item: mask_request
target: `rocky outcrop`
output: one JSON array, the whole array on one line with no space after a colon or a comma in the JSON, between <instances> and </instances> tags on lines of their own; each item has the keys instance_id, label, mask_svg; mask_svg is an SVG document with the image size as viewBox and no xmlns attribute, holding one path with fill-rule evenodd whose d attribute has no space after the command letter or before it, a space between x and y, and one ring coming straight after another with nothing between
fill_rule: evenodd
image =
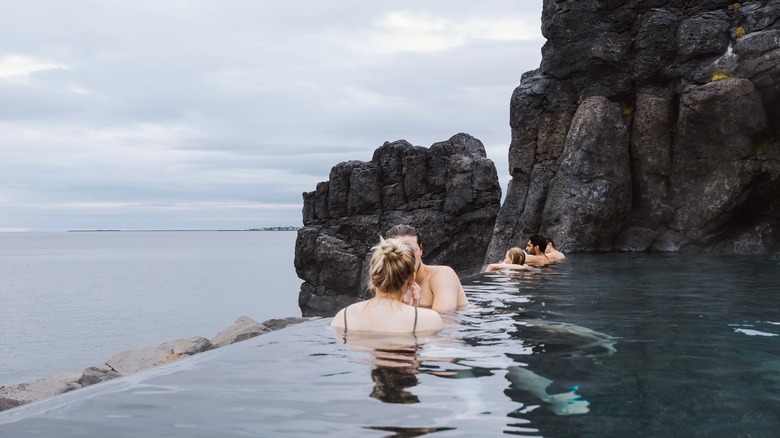
<instances>
[{"instance_id":1,"label":"rocky outcrop","mask_svg":"<svg viewBox=\"0 0 780 438\"><path fill-rule=\"evenodd\" d=\"M235 320L234 324L219 333L211 340L211 344L216 348L224 346L260 335L271 330L271 329L263 324L258 323L249 317L243 316Z\"/></svg>"},{"instance_id":2,"label":"rocky outcrop","mask_svg":"<svg viewBox=\"0 0 780 438\"><path fill-rule=\"evenodd\" d=\"M309 320L313 318L307 317L287 317L283 318L279 318L268 320L263 322L263 325L269 329L269 331L274 331L283 329L291 326L296 325Z\"/></svg>"},{"instance_id":3,"label":"rocky outcrop","mask_svg":"<svg viewBox=\"0 0 780 438\"><path fill-rule=\"evenodd\" d=\"M149 368L158 364L170 361L170 355L175 355L178 357L185 357L194 354L212 349L213 347L209 340L201 337L192 337L183 339L167 342L155 347L126 351L118 353L113 356L106 361L106 366L120 375L125 375L134 373Z\"/></svg>"},{"instance_id":4,"label":"rocky outcrop","mask_svg":"<svg viewBox=\"0 0 780 438\"><path fill-rule=\"evenodd\" d=\"M32 382L6 386L0 386L0 399L5 399L3 405L9 408L80 388L81 386L78 382L82 376L82 372L73 371L59 374L48 378L42 379Z\"/></svg>"},{"instance_id":5,"label":"rocky outcrop","mask_svg":"<svg viewBox=\"0 0 780 438\"><path fill-rule=\"evenodd\" d=\"M121 376L119 373L106 367L88 367L83 371L81 376L77 382L82 388Z\"/></svg>"},{"instance_id":6,"label":"rocky outcrop","mask_svg":"<svg viewBox=\"0 0 780 438\"><path fill-rule=\"evenodd\" d=\"M6 410L15 407L22 405L24 403L17 400L0 397L0 411Z\"/></svg>"},{"instance_id":7,"label":"rocky outcrop","mask_svg":"<svg viewBox=\"0 0 780 438\"><path fill-rule=\"evenodd\" d=\"M510 182L485 261L499 260L507 248L523 242L536 231L554 239L563 251L617 250L704 251L747 253L775 253L780 251L780 24L780 0L735 3L731 1L544 0L542 32L547 39L540 68L524 74L510 102L511 145L509 151Z\"/></svg>"},{"instance_id":8,"label":"rocky outcrop","mask_svg":"<svg viewBox=\"0 0 780 438\"><path fill-rule=\"evenodd\" d=\"M68 372L32 382L6 386L0 386L0 412L27 403L144 370L215 348L221 347L308 320L313 318L292 317L266 320L261 324L243 315L234 324L222 331L210 341L201 337L194 337L166 342L156 347L146 348L118 353L99 366L86 368L82 371Z\"/></svg>"},{"instance_id":9,"label":"rocky outcrop","mask_svg":"<svg viewBox=\"0 0 780 438\"><path fill-rule=\"evenodd\" d=\"M417 227L423 238L423 258L426 263L451 265L456 271L463 272L481 265L492 233L500 202L501 192L494 163L486 157L484 147L480 141L466 134L457 134L447 141L436 143L429 148L414 146L403 140L385 144L376 150L370 162L351 161L338 164L332 168L328 181L319 183L314 191L304 193L303 221L304 227L299 230L296 245L295 267L299 277L304 281L298 298L304 316L333 316L340 308L366 297L369 249L378 242L380 235L395 224L407 224Z\"/></svg>"}]
</instances>

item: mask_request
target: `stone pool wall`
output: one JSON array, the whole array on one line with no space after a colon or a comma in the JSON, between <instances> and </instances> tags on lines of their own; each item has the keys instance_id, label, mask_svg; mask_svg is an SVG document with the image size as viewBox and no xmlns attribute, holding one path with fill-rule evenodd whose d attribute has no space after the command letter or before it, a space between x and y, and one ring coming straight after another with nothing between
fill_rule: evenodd
<instances>
[{"instance_id":1,"label":"stone pool wall","mask_svg":"<svg viewBox=\"0 0 780 438\"><path fill-rule=\"evenodd\" d=\"M126 351L115 354L101 365L90 367L80 371L71 371L31 382L0 386L0 412L28 403L119 377L128 375L202 352L225 346L316 318L312 317L292 317L272 319L259 323L246 316L241 316L229 327L219 333L211 340L201 337L192 337L165 342L158 346Z\"/></svg>"}]
</instances>

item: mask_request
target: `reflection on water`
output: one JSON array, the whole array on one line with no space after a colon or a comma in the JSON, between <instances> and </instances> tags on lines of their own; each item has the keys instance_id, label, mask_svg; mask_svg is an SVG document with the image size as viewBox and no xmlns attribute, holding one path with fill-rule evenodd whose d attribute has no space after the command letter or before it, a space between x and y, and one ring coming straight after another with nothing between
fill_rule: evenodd
<instances>
[{"instance_id":1,"label":"reflection on water","mask_svg":"<svg viewBox=\"0 0 780 438\"><path fill-rule=\"evenodd\" d=\"M370 377L375 384L370 396L387 403L419 403L421 399L410 389L420 383L416 376L421 373L452 379L476 378L495 374L501 370L510 384L505 394L513 400L520 401L524 393L545 404L548 409L558 415L587 414L589 403L576 393L576 386L562 393L548 393L552 381L526 368L522 362L514 360L505 348L495 349L497 337L502 333L509 333L507 325L517 324L513 320L498 318L483 324L473 321L469 323L457 323L458 316L453 316L449 328L444 335L429 340L431 347L426 350L416 336L393 335L352 331L341 339L353 347L352 351L362 352L373 366ZM586 328L540 320L536 321L523 321L519 325L537 330L537 339L544 335L560 345L575 346L576 354L585 354L595 348L609 354L615 353L613 337ZM476 332L480 338L470 337L468 343L461 335L461 328L486 325ZM478 350L481 345L490 345L490 350L483 353ZM517 338L509 337L508 342L516 343ZM534 353L533 348L524 354Z\"/></svg>"},{"instance_id":2,"label":"reflection on water","mask_svg":"<svg viewBox=\"0 0 780 438\"><path fill-rule=\"evenodd\" d=\"M415 376L415 373L410 370L383 366L378 366L371 371L371 377L374 383L374 387L370 395L373 398L389 403L399 403L406 404L419 402L419 398L405 389L417 385L418 381Z\"/></svg>"},{"instance_id":3,"label":"reflection on water","mask_svg":"<svg viewBox=\"0 0 780 438\"><path fill-rule=\"evenodd\" d=\"M373 365L371 372L371 379L375 384L369 396L383 402L404 404L419 403L419 398L406 389L416 386L419 382L416 376L420 371L420 359L418 355L419 347L415 336L410 335L406 336L397 334L385 335L374 333L363 333L352 330L348 335L344 335L343 340L349 345L357 348L352 350L364 351L368 356L365 361Z\"/></svg>"},{"instance_id":4,"label":"reflection on water","mask_svg":"<svg viewBox=\"0 0 780 438\"><path fill-rule=\"evenodd\" d=\"M449 317L445 331L435 336L417 338L364 336L351 332L346 342L328 326L330 319L309 322L131 376L0 413L0 436L130 436L346 436L492 436L501 434L565 437L598 436L774 436L780 421L780 265L772 258L711 256L610 254L606 255L574 255L558 266L510 275L479 275L463 281L472 304L469 310Z\"/></svg>"}]
</instances>

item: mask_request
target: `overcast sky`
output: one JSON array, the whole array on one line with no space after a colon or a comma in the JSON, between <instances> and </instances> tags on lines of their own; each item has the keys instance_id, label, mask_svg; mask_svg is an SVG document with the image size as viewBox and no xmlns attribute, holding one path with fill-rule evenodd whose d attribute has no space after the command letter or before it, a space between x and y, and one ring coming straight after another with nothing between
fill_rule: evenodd
<instances>
[{"instance_id":1,"label":"overcast sky","mask_svg":"<svg viewBox=\"0 0 780 438\"><path fill-rule=\"evenodd\" d=\"M382 2L368 1L153 0L99 1L30 0L4 2L0 19L0 231L91 229L240 229L301 224L302 194L326 179L332 166L346 160L370 160L374 150L386 141L404 140L426 147L462 131L481 139L497 167L504 191L509 178L507 168L509 99L522 74L539 66L543 41L540 30L541 0L427 0Z\"/></svg>"}]
</instances>

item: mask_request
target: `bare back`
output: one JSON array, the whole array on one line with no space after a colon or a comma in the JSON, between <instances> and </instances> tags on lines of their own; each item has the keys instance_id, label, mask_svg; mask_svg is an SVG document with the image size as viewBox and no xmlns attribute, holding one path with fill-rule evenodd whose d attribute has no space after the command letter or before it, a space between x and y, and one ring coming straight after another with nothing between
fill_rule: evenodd
<instances>
[{"instance_id":1,"label":"bare back","mask_svg":"<svg viewBox=\"0 0 780 438\"><path fill-rule=\"evenodd\" d=\"M435 312L429 309L417 309L411 306L404 304L399 301L370 299L362 302L353 304L339 311L333 319L331 326L347 331L394 333L416 333L440 331L444 326L440 316Z\"/></svg>"},{"instance_id":2,"label":"bare back","mask_svg":"<svg viewBox=\"0 0 780 438\"><path fill-rule=\"evenodd\" d=\"M559 261L565 259L565 255L559 251L555 250L556 249L552 249L545 252L545 254L551 262Z\"/></svg>"}]
</instances>

